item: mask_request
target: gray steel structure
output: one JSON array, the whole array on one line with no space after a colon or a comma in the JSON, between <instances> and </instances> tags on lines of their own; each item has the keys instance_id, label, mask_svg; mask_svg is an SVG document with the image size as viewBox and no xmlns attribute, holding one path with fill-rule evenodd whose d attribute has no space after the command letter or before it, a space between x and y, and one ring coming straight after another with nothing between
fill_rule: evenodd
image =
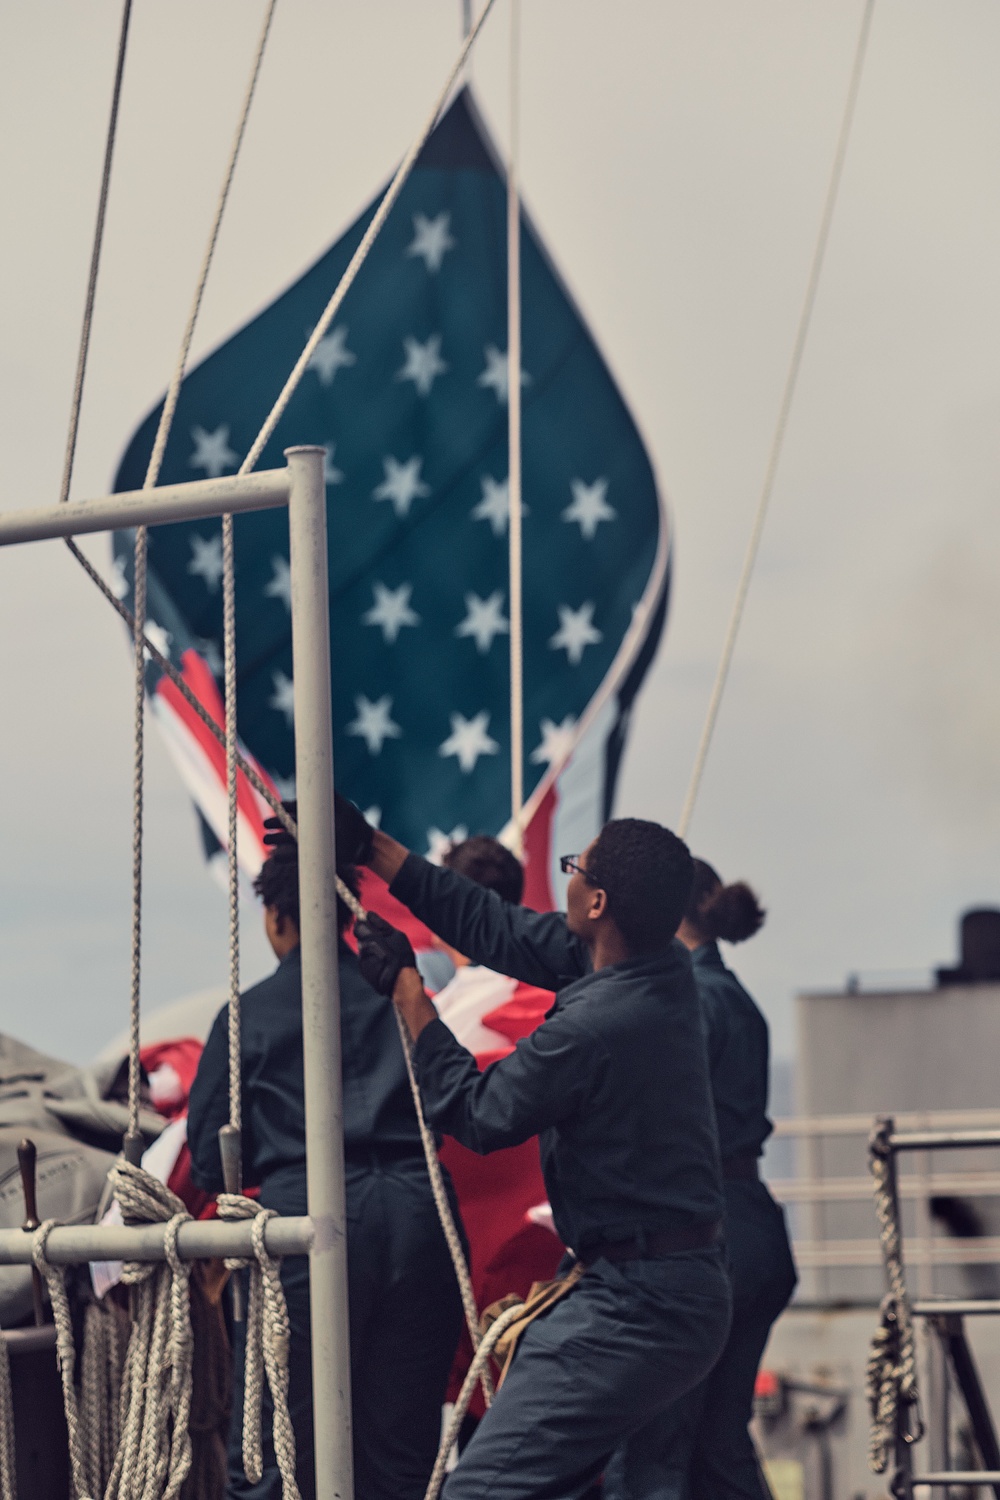
<instances>
[{"instance_id":1,"label":"gray steel structure","mask_svg":"<svg viewBox=\"0 0 1000 1500\"><path fill-rule=\"evenodd\" d=\"M324 449L306 446L286 449L287 469L201 481L0 516L0 546L143 524L148 526L287 504L289 514L300 875L308 1218L271 1221L264 1241L275 1253L310 1253L316 1500L353 1500L340 1025L333 804L333 764ZM52 1230L49 1255L58 1262L113 1259L162 1260L162 1226L132 1228L85 1226ZM241 1255L249 1251L249 1225L191 1224L180 1230L179 1247L185 1257ZM0 1264L30 1262L32 1239L21 1230L0 1231Z\"/></svg>"}]
</instances>

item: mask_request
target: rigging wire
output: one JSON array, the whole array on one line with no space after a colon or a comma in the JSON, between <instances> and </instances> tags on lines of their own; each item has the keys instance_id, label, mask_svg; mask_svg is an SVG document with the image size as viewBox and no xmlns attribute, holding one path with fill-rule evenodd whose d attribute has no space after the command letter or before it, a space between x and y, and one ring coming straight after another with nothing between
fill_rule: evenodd
<instances>
[{"instance_id":1,"label":"rigging wire","mask_svg":"<svg viewBox=\"0 0 1000 1500\"><path fill-rule=\"evenodd\" d=\"M59 499L64 504L69 499L76 448L84 382L88 357L114 150L132 5L132 0L124 0L119 36L116 65L102 171L81 333L74 383Z\"/></svg>"},{"instance_id":2,"label":"rigging wire","mask_svg":"<svg viewBox=\"0 0 1000 1500\"><path fill-rule=\"evenodd\" d=\"M794 343L753 525L688 787L676 829L680 837L687 837L732 660L781 455L802 361L844 166L859 91L876 0L865 0L863 13L835 155Z\"/></svg>"},{"instance_id":3,"label":"rigging wire","mask_svg":"<svg viewBox=\"0 0 1000 1500\"><path fill-rule=\"evenodd\" d=\"M252 471L276 428L303 376L316 349L326 334L398 197L457 80L462 72L470 52L496 0L487 0L484 9L464 39L458 55L426 121L402 161L376 212L278 397L238 471L241 476Z\"/></svg>"},{"instance_id":4,"label":"rigging wire","mask_svg":"<svg viewBox=\"0 0 1000 1500\"><path fill-rule=\"evenodd\" d=\"M522 820L524 799L523 720L522 493L521 406L521 301L520 268L519 136L520 0L510 0L510 146L507 175L507 271L508 371L508 449L510 665L511 804L513 851L520 859L524 853Z\"/></svg>"}]
</instances>

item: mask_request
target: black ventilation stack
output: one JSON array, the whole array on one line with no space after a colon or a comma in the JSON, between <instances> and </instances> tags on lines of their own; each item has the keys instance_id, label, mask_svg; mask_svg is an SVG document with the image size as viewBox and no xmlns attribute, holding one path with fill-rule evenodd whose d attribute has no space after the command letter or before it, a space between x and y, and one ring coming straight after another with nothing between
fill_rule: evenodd
<instances>
[{"instance_id":1,"label":"black ventilation stack","mask_svg":"<svg viewBox=\"0 0 1000 1500\"><path fill-rule=\"evenodd\" d=\"M937 969L936 974L937 985L961 985L988 982L1000 982L1000 908L980 908L967 911L962 915L960 925L960 961L957 967Z\"/></svg>"}]
</instances>

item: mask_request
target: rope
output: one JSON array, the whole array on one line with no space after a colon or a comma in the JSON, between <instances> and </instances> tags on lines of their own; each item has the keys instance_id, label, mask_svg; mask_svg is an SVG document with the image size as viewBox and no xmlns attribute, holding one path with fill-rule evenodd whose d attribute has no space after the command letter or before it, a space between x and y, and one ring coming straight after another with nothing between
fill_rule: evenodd
<instances>
[{"instance_id":1,"label":"rope","mask_svg":"<svg viewBox=\"0 0 1000 1500\"><path fill-rule=\"evenodd\" d=\"M476 1385L488 1376L488 1363L495 1347L508 1327L523 1315L523 1303L519 1301L500 1314L480 1340L454 1407L450 1421L441 1442L425 1495L423 1500L436 1500L445 1476L449 1456L457 1440Z\"/></svg>"},{"instance_id":2,"label":"rope","mask_svg":"<svg viewBox=\"0 0 1000 1500\"><path fill-rule=\"evenodd\" d=\"M17 1481L13 1403L9 1348L5 1337L0 1332L0 1404L0 1500L17 1500Z\"/></svg>"},{"instance_id":3,"label":"rope","mask_svg":"<svg viewBox=\"0 0 1000 1500\"><path fill-rule=\"evenodd\" d=\"M139 527L136 531L134 547L133 710L133 826L132 849L132 898L129 1065L128 1074L128 1124L125 1149L130 1161L137 1167L141 1156L142 1138L139 1126L141 1076L140 1045L143 844L145 668L143 623L146 615L147 555L147 527Z\"/></svg>"},{"instance_id":4,"label":"rope","mask_svg":"<svg viewBox=\"0 0 1000 1500\"><path fill-rule=\"evenodd\" d=\"M50 1219L43 1222L32 1236L32 1261L45 1281L48 1289L56 1332L56 1352L62 1388L68 1439L72 1494L76 1500L92 1500L92 1492L87 1488L79 1412L74 1382L75 1362L75 1349L72 1320L63 1270L49 1263L46 1250L48 1237L57 1220Z\"/></svg>"},{"instance_id":5,"label":"rope","mask_svg":"<svg viewBox=\"0 0 1000 1500\"><path fill-rule=\"evenodd\" d=\"M677 827L678 836L686 837L697 797L733 655L779 464L789 417L797 385L843 170L868 43L875 0L866 0L850 78L846 103L816 244L763 482L746 554L691 776Z\"/></svg>"},{"instance_id":6,"label":"rope","mask_svg":"<svg viewBox=\"0 0 1000 1500\"><path fill-rule=\"evenodd\" d=\"M180 1226L191 1218L181 1201L164 1185L127 1161L117 1160L108 1176L126 1224L165 1222L165 1263L125 1262L121 1279L130 1289L131 1330L121 1388L121 1438L104 1500L176 1500L191 1466L192 1452L189 1423L191 1409L193 1342L190 1312L189 1266L180 1259L176 1243Z\"/></svg>"},{"instance_id":7,"label":"rope","mask_svg":"<svg viewBox=\"0 0 1000 1500\"><path fill-rule=\"evenodd\" d=\"M285 1500L301 1500L295 1474L296 1464L295 1438L288 1407L290 1326L286 1302L280 1278L280 1260L267 1253L264 1238L267 1222L277 1215L239 1194L220 1194L217 1201L219 1217L228 1222L250 1219L254 1260L226 1259L226 1266L235 1271L250 1266L250 1288L247 1312L242 1445L244 1471L249 1484L259 1483L263 1475L262 1428L262 1396L265 1371L273 1403L273 1441Z\"/></svg>"},{"instance_id":8,"label":"rope","mask_svg":"<svg viewBox=\"0 0 1000 1500\"><path fill-rule=\"evenodd\" d=\"M92 325L97 283L119 110L132 0L124 0L110 113L106 137L104 158L79 349L75 375L60 494L60 503L68 502L71 485L84 383Z\"/></svg>"},{"instance_id":9,"label":"rope","mask_svg":"<svg viewBox=\"0 0 1000 1500\"><path fill-rule=\"evenodd\" d=\"M242 1126L240 1032L239 876L237 852L238 807L237 796L237 707L234 531L233 516L227 513L222 521L223 553L225 718L228 830L229 965L228 1043L229 1055L229 1126L237 1139ZM226 1184L230 1191L239 1191L237 1184Z\"/></svg>"},{"instance_id":10,"label":"rope","mask_svg":"<svg viewBox=\"0 0 1000 1500\"><path fill-rule=\"evenodd\" d=\"M125 1314L110 1297L99 1301L89 1301L84 1314L83 1344L80 1385L80 1421L83 1431L86 1486L91 1494L103 1496L113 1468L121 1433L120 1403L122 1370L127 1342Z\"/></svg>"},{"instance_id":11,"label":"rope","mask_svg":"<svg viewBox=\"0 0 1000 1500\"><path fill-rule=\"evenodd\" d=\"M869 1138L869 1162L874 1181L875 1204L883 1257L890 1289L882 1304L880 1325L872 1340L866 1371L866 1394L872 1415L867 1458L872 1473L884 1473L898 1440L911 1445L924 1434L917 1383L914 1331L905 1280L899 1223L891 1167L890 1120L878 1120Z\"/></svg>"},{"instance_id":12,"label":"rope","mask_svg":"<svg viewBox=\"0 0 1000 1500\"><path fill-rule=\"evenodd\" d=\"M523 643L522 564L521 344L520 229L518 172L519 162L519 82L520 0L510 0L510 152L507 175L508 333L508 446L510 645L511 809L514 853L520 858L524 852L522 818L524 798L523 742Z\"/></svg>"},{"instance_id":13,"label":"rope","mask_svg":"<svg viewBox=\"0 0 1000 1500\"><path fill-rule=\"evenodd\" d=\"M242 475L253 470L298 386L315 350L326 334L408 178L424 144L429 136L495 1L487 0L485 7L463 41L460 51L425 123L400 165L375 214L283 388L238 471Z\"/></svg>"},{"instance_id":14,"label":"rope","mask_svg":"<svg viewBox=\"0 0 1000 1500\"><path fill-rule=\"evenodd\" d=\"M269 0L265 15L225 173L172 378L166 394L149 463L145 487L151 487L157 482L179 397L195 328L215 250L221 225L235 173L270 31L277 0Z\"/></svg>"},{"instance_id":15,"label":"rope","mask_svg":"<svg viewBox=\"0 0 1000 1500\"><path fill-rule=\"evenodd\" d=\"M466 1323L474 1350L477 1354L482 1342L478 1309L464 1252L448 1199L434 1137L426 1123L419 1088L412 1061L413 1044L399 1009L394 1007L423 1148L435 1204L459 1285ZM496 1392L485 1359L477 1369L477 1377L481 1385L485 1404L489 1408ZM344 888L338 877L337 884L338 893L344 899Z\"/></svg>"}]
</instances>

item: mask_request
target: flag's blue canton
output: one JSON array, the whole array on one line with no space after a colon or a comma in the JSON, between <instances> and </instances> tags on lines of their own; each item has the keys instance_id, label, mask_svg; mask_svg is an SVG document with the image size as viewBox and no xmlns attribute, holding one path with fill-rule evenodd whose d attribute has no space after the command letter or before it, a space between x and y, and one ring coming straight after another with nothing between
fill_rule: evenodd
<instances>
[{"instance_id":1,"label":"flag's blue canton","mask_svg":"<svg viewBox=\"0 0 1000 1500\"><path fill-rule=\"evenodd\" d=\"M463 93L435 131L333 327L324 338L258 467L281 467L286 445L318 442L326 447L337 783L364 808L378 807L392 831L423 849L432 829L499 830L509 813L509 667L505 187L473 106ZM651 573L660 519L653 475L638 433L602 359L528 222L522 223L525 748L529 792L607 674ZM160 475L164 484L236 471L372 216L373 206L295 285L187 376ZM289 789L294 767L287 519L283 511L240 516L236 524L240 734L259 760ZM149 614L175 658L193 643L220 672L222 624L220 523L202 522L159 528L151 534ZM134 435L116 476L116 489L141 488L160 408ZM123 592L129 592L131 536L117 536L116 567Z\"/></svg>"}]
</instances>

